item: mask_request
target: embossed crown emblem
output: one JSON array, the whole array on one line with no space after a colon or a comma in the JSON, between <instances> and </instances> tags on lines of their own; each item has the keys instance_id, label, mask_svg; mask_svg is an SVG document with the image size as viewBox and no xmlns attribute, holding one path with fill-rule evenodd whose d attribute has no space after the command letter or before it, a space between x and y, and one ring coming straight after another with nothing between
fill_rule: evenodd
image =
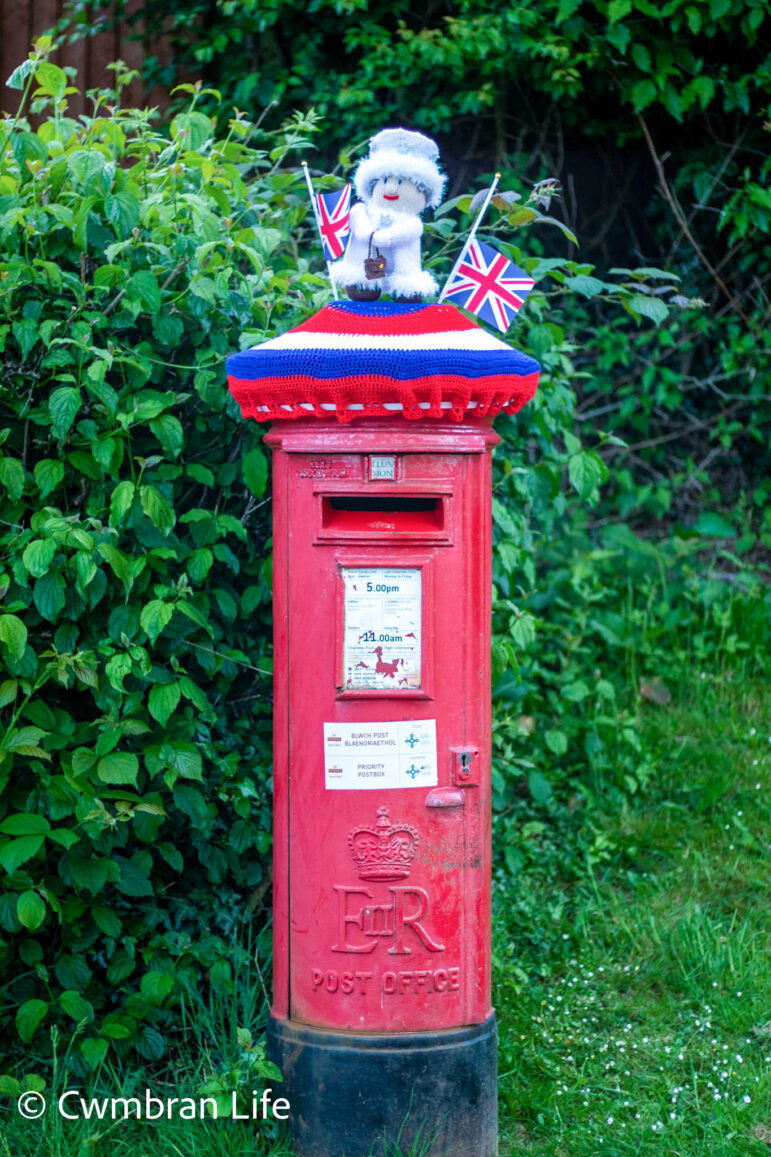
<instances>
[{"instance_id":1,"label":"embossed crown emblem","mask_svg":"<svg viewBox=\"0 0 771 1157\"><path fill-rule=\"evenodd\" d=\"M389 807L380 806L374 827L360 827L353 830L348 839L350 850L360 878L367 880L388 881L405 878L409 875L411 863L416 850L419 838L418 832L411 826L400 823L391 824Z\"/></svg>"}]
</instances>

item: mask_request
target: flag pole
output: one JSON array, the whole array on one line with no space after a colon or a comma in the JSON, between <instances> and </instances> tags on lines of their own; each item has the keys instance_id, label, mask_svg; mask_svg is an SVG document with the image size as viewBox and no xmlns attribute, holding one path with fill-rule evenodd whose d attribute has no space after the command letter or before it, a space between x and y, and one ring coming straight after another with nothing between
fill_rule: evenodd
<instances>
[{"instance_id":1,"label":"flag pole","mask_svg":"<svg viewBox=\"0 0 771 1157\"><path fill-rule=\"evenodd\" d=\"M308 189L314 216L322 245L322 253L323 251L323 238L317 204L307 163L304 159L302 165ZM327 267L331 283L334 300L337 301L338 297L336 286L332 276L331 264L329 260L326 260Z\"/></svg>"},{"instance_id":2,"label":"flag pole","mask_svg":"<svg viewBox=\"0 0 771 1157\"><path fill-rule=\"evenodd\" d=\"M499 182L501 175L498 171L495 176L462 250L443 287L438 299L438 303L442 302L450 285L470 246L473 241L479 226L485 214Z\"/></svg>"}]
</instances>

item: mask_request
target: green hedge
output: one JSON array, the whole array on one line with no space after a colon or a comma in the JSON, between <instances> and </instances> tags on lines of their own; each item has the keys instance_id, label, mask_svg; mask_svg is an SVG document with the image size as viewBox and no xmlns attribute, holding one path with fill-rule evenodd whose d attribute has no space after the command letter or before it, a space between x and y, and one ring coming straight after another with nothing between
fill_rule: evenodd
<instances>
[{"instance_id":1,"label":"green hedge","mask_svg":"<svg viewBox=\"0 0 771 1157\"><path fill-rule=\"evenodd\" d=\"M0 347L3 351L0 435L1 652L0 807L0 964L5 1018L15 1020L18 1055L47 1048L47 1025L89 1022L78 1046L81 1062L94 1067L112 1044L153 1061L163 1054L178 994L202 982L228 991L235 930L247 906L268 905L270 860L270 528L266 466L258 426L244 424L225 386L223 360L244 333L251 341L309 311L323 285L289 243L309 210L302 178L282 166L286 151L305 131L299 120L255 148L253 125L237 116L224 140L214 138L211 120L191 107L171 124L171 140L153 129L147 112L101 103L81 122L66 117L66 75L46 60L44 44L17 77L49 104L49 116L33 131L23 119L6 126L0 182Z\"/></svg>"}]
</instances>

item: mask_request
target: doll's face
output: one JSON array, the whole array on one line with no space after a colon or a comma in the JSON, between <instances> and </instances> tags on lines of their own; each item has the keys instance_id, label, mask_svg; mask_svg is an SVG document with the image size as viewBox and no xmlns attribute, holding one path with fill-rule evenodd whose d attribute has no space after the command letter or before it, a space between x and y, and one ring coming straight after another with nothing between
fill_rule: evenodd
<instances>
[{"instance_id":1,"label":"doll's face","mask_svg":"<svg viewBox=\"0 0 771 1157\"><path fill-rule=\"evenodd\" d=\"M426 197L410 179L393 176L388 176L377 180L373 188L371 200L381 210L418 215L425 209Z\"/></svg>"}]
</instances>

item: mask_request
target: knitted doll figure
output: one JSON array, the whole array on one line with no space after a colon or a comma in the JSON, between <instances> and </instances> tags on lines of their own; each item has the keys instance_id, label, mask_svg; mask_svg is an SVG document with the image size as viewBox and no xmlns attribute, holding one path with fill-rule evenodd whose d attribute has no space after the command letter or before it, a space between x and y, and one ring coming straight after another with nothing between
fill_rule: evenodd
<instances>
[{"instance_id":1,"label":"knitted doll figure","mask_svg":"<svg viewBox=\"0 0 771 1157\"><path fill-rule=\"evenodd\" d=\"M350 237L344 257L331 267L335 283L346 288L349 297L356 301L374 301L385 291L397 301L420 302L424 297L436 293L438 286L432 275L421 268L420 241L423 229L420 215L426 207L435 208L440 204L446 179L437 166L439 153L435 142L422 134L401 128L389 128L377 133L369 142L369 156L360 161L354 177L354 186L359 199L350 212ZM379 255L386 261L376 277L368 276L364 263Z\"/></svg>"}]
</instances>

